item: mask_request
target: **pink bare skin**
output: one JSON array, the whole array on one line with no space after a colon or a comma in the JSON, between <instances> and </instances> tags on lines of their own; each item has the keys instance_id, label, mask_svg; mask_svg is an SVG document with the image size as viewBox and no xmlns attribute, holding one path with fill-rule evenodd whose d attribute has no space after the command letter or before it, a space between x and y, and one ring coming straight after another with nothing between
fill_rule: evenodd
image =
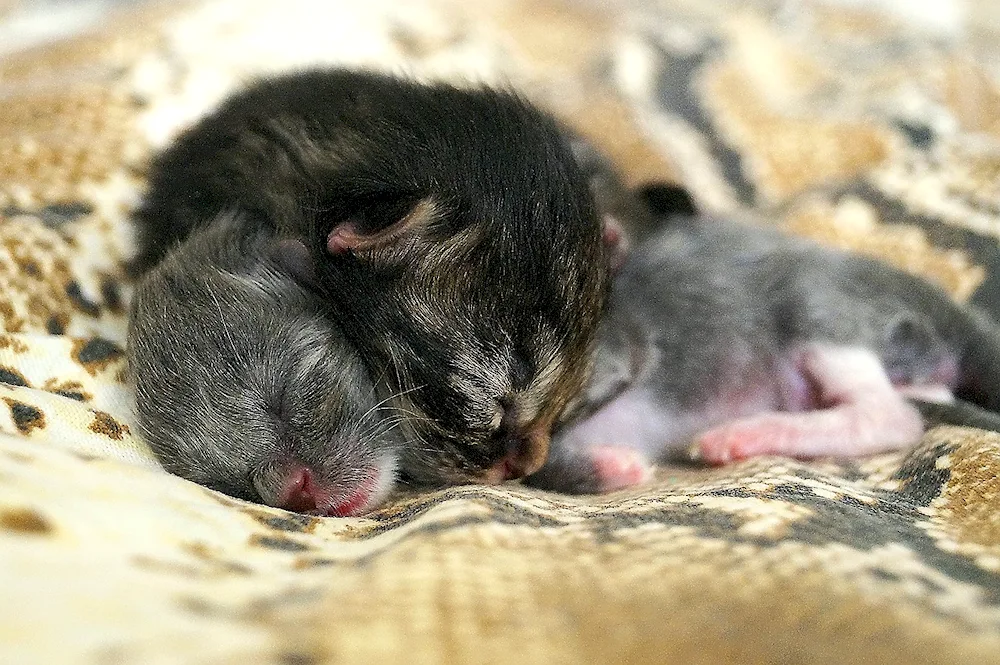
<instances>
[{"instance_id":1,"label":"pink bare skin","mask_svg":"<svg viewBox=\"0 0 1000 665\"><path fill-rule=\"evenodd\" d=\"M778 455L805 459L824 457L855 457L904 448L917 442L925 429L920 413L904 399L907 394L943 402L951 398L950 386L941 384L893 385L877 357L868 349L814 343L796 348L769 375L755 375L749 386L737 376L732 383L745 387L702 401L696 409L666 409L644 390L631 387L586 420L568 429L563 436L566 443L576 453L575 464L589 465L593 491L606 492L642 484L652 477L653 462L692 453L705 462L720 465L757 456Z\"/></svg>"},{"instance_id":2,"label":"pink bare skin","mask_svg":"<svg viewBox=\"0 0 1000 665\"><path fill-rule=\"evenodd\" d=\"M916 442L923 433L924 426L919 412L905 400L900 390L893 386L878 358L870 351L858 348L811 345L797 353L796 364L801 375L814 390L814 409L802 412L768 412L740 419L709 429L696 437L695 448L700 458L711 463L720 464L762 455L780 455L801 458L836 457L854 457L903 448ZM946 386L919 386L940 397L948 390Z\"/></svg>"},{"instance_id":3,"label":"pink bare skin","mask_svg":"<svg viewBox=\"0 0 1000 665\"><path fill-rule=\"evenodd\" d=\"M651 480L653 473L653 467L641 452L630 448L611 445L593 445L587 452L587 456L591 461L602 492L608 492L643 484Z\"/></svg>"}]
</instances>

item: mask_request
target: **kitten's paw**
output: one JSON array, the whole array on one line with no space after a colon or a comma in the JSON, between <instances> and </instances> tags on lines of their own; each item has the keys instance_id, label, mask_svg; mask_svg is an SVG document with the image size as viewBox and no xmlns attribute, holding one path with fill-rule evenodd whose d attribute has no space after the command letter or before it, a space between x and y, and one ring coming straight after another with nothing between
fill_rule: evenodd
<instances>
[{"instance_id":1,"label":"kitten's paw","mask_svg":"<svg viewBox=\"0 0 1000 665\"><path fill-rule=\"evenodd\" d=\"M573 494L588 494L603 493L636 486L648 481L653 477L653 468L641 453L628 447L609 445L589 445L577 447L556 449L542 469L523 480L526 485L548 490Z\"/></svg>"},{"instance_id":2,"label":"kitten's paw","mask_svg":"<svg viewBox=\"0 0 1000 665\"><path fill-rule=\"evenodd\" d=\"M647 462L643 455L631 448L618 446L607 445L605 446L592 446L588 451L588 456L592 464L597 492L608 492L642 484L650 480L653 474L653 469Z\"/></svg>"}]
</instances>

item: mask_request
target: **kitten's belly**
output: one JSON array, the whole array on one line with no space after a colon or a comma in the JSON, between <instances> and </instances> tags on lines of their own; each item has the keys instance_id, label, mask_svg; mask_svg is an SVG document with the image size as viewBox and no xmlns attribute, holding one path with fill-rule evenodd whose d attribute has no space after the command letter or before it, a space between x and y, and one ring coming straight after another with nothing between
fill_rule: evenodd
<instances>
[{"instance_id":1,"label":"kitten's belly","mask_svg":"<svg viewBox=\"0 0 1000 665\"><path fill-rule=\"evenodd\" d=\"M660 394L647 384L634 385L601 408L589 418L558 434L560 442L576 447L619 445L635 449L651 460L683 458L686 446L694 437L721 424L768 412L799 412L827 408L831 405L820 402L815 378L809 379L805 359L811 347L805 346L792 349L764 364L744 357L735 357L728 371L714 381L718 388L704 391L708 394L702 399L694 399L689 395ZM904 394L933 401L949 401L957 370L949 370L956 362L950 356L943 359L931 375L933 382L905 383L895 388ZM823 381L831 381L831 376L822 376ZM706 377L706 384L714 380L710 377ZM886 384L890 377L883 375Z\"/></svg>"},{"instance_id":2,"label":"kitten's belly","mask_svg":"<svg viewBox=\"0 0 1000 665\"><path fill-rule=\"evenodd\" d=\"M770 411L797 412L816 408L810 384L803 374L799 350L794 350L776 358L765 359L735 352L721 372L721 377L705 377L705 384L715 383L715 389L705 388L705 398L693 398L689 395L662 394L646 383L636 384L602 407L589 418L576 424L559 434L560 441L572 446L609 445L628 446L643 453L649 459L675 459L683 457L686 446L696 435L723 423Z\"/></svg>"},{"instance_id":3,"label":"kitten's belly","mask_svg":"<svg viewBox=\"0 0 1000 665\"><path fill-rule=\"evenodd\" d=\"M704 401L695 407L683 407L658 395L647 386L638 386L629 389L594 413L591 417L568 428L557 435L561 443L575 447L584 447L594 445L619 445L629 447L641 452L649 459L668 459L682 457L687 443L697 434L723 422L774 409L781 399L775 385L755 385L744 391L731 391L725 395Z\"/></svg>"}]
</instances>

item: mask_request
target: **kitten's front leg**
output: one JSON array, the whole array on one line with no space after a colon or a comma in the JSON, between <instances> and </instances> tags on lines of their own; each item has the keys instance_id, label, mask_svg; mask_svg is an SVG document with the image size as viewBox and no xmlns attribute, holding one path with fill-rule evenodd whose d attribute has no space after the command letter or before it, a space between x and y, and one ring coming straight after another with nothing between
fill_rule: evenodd
<instances>
[{"instance_id":1,"label":"kitten's front leg","mask_svg":"<svg viewBox=\"0 0 1000 665\"><path fill-rule=\"evenodd\" d=\"M580 445L554 443L546 464L536 473L525 479L525 485L572 494L603 493L639 485L651 479L653 473L651 464L641 452L627 446L594 444Z\"/></svg>"},{"instance_id":2,"label":"kitten's front leg","mask_svg":"<svg viewBox=\"0 0 1000 665\"><path fill-rule=\"evenodd\" d=\"M812 344L799 349L795 364L806 384L813 389L816 410L790 413L766 413L734 421L706 431L696 439L696 450L701 458L711 463L719 464L760 455L780 455L803 458L831 456L854 457L898 449L915 443L924 431L923 422L919 413L892 385L880 360L869 350L857 347L842 347Z\"/></svg>"}]
</instances>

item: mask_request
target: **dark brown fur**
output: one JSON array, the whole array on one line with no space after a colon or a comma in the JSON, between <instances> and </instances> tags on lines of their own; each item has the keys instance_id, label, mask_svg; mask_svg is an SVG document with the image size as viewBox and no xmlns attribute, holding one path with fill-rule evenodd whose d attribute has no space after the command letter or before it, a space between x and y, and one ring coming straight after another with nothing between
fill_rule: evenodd
<instances>
[{"instance_id":1,"label":"dark brown fur","mask_svg":"<svg viewBox=\"0 0 1000 665\"><path fill-rule=\"evenodd\" d=\"M238 214L237 237L259 233L299 239L312 256L296 273L298 281L329 304L322 312L364 360L376 384L377 395L406 417L400 428L406 443L398 452L401 478L419 483L493 482L535 471L546 457L550 428L583 380L606 289L600 226L586 182L555 122L512 93L483 88L461 89L445 84L425 85L377 74L325 69L264 81L238 94L183 135L151 165L149 193L137 215L142 249L134 268L142 273L196 229L223 214ZM143 323L143 335L171 334ZM233 316L253 317L250 308Z\"/></svg>"}]
</instances>

